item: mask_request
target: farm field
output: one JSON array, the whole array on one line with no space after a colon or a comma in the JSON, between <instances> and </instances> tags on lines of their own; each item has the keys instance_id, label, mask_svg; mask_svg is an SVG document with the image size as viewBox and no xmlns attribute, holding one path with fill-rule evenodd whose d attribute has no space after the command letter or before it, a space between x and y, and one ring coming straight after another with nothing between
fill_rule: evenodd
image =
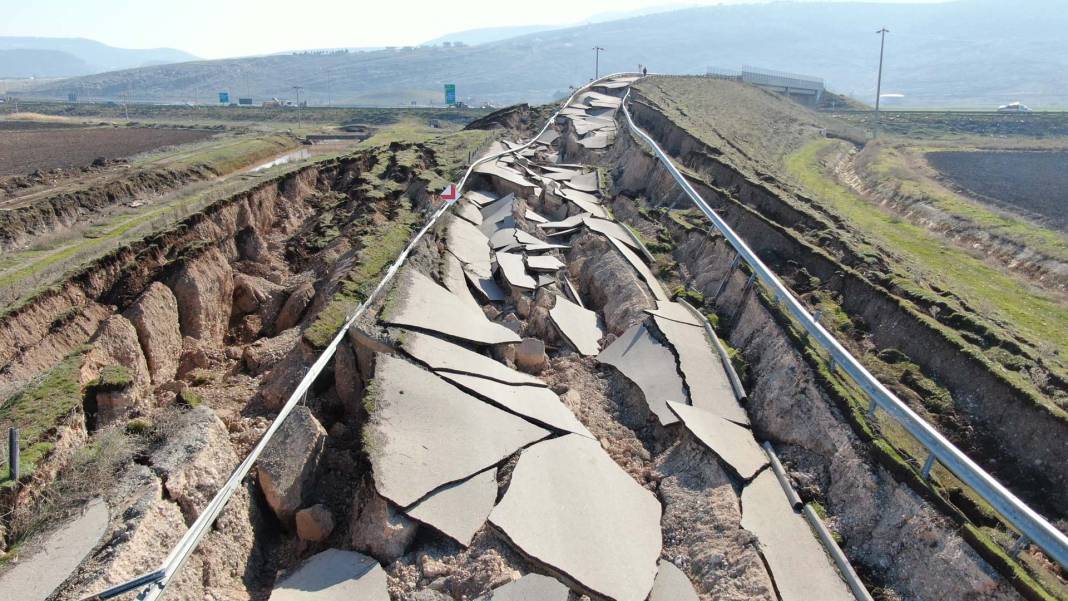
<instances>
[{"instance_id":1,"label":"farm field","mask_svg":"<svg viewBox=\"0 0 1068 601\"><path fill-rule=\"evenodd\" d=\"M175 146L208 138L216 132L188 129L123 127L57 127L51 124L37 127L27 127L23 121L17 128L6 130L0 138L0 176L32 173L37 170L48 170L58 168L78 168L88 166L97 158L116 159L169 146Z\"/></svg>"},{"instance_id":2,"label":"farm field","mask_svg":"<svg viewBox=\"0 0 1068 601\"><path fill-rule=\"evenodd\" d=\"M990 137L1022 136L1034 139L1044 139L1068 136L1068 111L1049 111L1019 114L1010 114L993 112L936 110L932 111L885 111L881 112L880 131L888 135L917 138L977 136ZM832 113L835 118L869 130L873 123L872 111L840 111Z\"/></svg>"},{"instance_id":3,"label":"farm field","mask_svg":"<svg viewBox=\"0 0 1068 601\"><path fill-rule=\"evenodd\" d=\"M1000 206L1035 214L1052 226L1063 231L1068 230L1068 172L1068 151L1053 152L1013 151L988 152L982 151L937 151L926 154L928 162L951 182L967 193Z\"/></svg>"},{"instance_id":4,"label":"farm field","mask_svg":"<svg viewBox=\"0 0 1068 601\"><path fill-rule=\"evenodd\" d=\"M20 102L20 108L39 114L76 120L97 119L110 121L213 125L218 124L266 129L291 128L299 124L303 127L336 127L344 124L355 123L377 126L383 126L409 120L417 120L425 123L436 122L461 126L474 119L489 113L488 109L339 107L287 107L267 108L259 106L237 107L214 105L173 105L131 104L126 107L113 103L85 103L75 104L56 102ZM0 109L0 114L11 109Z\"/></svg>"}]
</instances>

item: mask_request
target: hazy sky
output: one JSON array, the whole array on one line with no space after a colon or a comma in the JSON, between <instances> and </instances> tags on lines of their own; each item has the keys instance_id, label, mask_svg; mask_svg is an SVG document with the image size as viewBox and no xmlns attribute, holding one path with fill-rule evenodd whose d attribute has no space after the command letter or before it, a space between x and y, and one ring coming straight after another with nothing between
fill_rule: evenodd
<instances>
[{"instance_id":1,"label":"hazy sky","mask_svg":"<svg viewBox=\"0 0 1068 601\"><path fill-rule=\"evenodd\" d=\"M410 0L260 0L256 1L240 0L4 0L0 13L0 36L86 37L115 46L131 48L174 47L208 59L308 48L414 45L446 33L475 28L515 25L579 23L593 15L655 7L680 7L686 5L738 3L746 0L711 0L682 2L675 0L465 0L414 1Z\"/></svg>"}]
</instances>

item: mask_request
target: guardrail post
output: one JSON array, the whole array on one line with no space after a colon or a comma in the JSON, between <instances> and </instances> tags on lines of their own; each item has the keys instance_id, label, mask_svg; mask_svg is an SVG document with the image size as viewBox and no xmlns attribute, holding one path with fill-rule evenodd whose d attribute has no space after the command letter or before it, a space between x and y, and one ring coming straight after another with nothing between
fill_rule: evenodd
<instances>
[{"instance_id":1,"label":"guardrail post","mask_svg":"<svg viewBox=\"0 0 1068 601\"><path fill-rule=\"evenodd\" d=\"M874 419L876 412L878 408L878 404L875 398L873 397L870 402L867 412L867 417L870 419Z\"/></svg>"},{"instance_id":2,"label":"guardrail post","mask_svg":"<svg viewBox=\"0 0 1068 601\"><path fill-rule=\"evenodd\" d=\"M740 255L736 253L733 258L727 273L726 273L712 298L714 304L729 282L730 279L740 263Z\"/></svg>"},{"instance_id":3,"label":"guardrail post","mask_svg":"<svg viewBox=\"0 0 1068 601\"><path fill-rule=\"evenodd\" d=\"M936 459L933 453L929 453L928 457L922 467L921 472L925 480L929 479L931 471L935 463Z\"/></svg>"},{"instance_id":4,"label":"guardrail post","mask_svg":"<svg viewBox=\"0 0 1068 601\"><path fill-rule=\"evenodd\" d=\"M756 280L756 272L751 273L745 285L737 308L732 318L732 322L731 329L736 326L741 317L745 307L745 304Z\"/></svg>"},{"instance_id":5,"label":"guardrail post","mask_svg":"<svg viewBox=\"0 0 1068 601\"><path fill-rule=\"evenodd\" d=\"M9 427L8 448L9 474L11 480L17 483L20 477L20 461L19 438L19 431L17 427Z\"/></svg>"}]
</instances>

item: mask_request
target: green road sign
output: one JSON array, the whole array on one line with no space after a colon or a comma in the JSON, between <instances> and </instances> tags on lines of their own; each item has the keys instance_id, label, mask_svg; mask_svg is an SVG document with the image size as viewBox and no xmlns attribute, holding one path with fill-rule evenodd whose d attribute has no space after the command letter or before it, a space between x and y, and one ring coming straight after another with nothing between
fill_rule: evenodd
<instances>
[{"instance_id":1,"label":"green road sign","mask_svg":"<svg viewBox=\"0 0 1068 601\"><path fill-rule=\"evenodd\" d=\"M456 88L455 84L445 84L444 87L446 104L451 105L456 104Z\"/></svg>"}]
</instances>

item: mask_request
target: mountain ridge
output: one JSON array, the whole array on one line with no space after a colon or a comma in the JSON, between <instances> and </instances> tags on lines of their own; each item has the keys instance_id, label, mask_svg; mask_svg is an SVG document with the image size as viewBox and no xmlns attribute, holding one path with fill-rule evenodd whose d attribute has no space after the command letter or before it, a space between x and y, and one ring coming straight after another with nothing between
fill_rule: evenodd
<instances>
[{"instance_id":1,"label":"mountain ridge","mask_svg":"<svg viewBox=\"0 0 1068 601\"><path fill-rule=\"evenodd\" d=\"M40 37L24 36L0 36L0 77L61 77L85 75L138 67L195 60L196 56L180 50L169 48L132 49L115 47L87 38Z\"/></svg>"},{"instance_id":2,"label":"mountain ridge","mask_svg":"<svg viewBox=\"0 0 1068 601\"><path fill-rule=\"evenodd\" d=\"M879 45L876 29L889 27L883 92L903 94L897 104L908 106L957 106L992 107L1016 99L1038 107L1067 103L1063 90L1068 89L1068 57L1064 56L1061 30L1068 29L1068 11L1058 10L1055 0L1026 0L1009 5L989 0L959 0L942 4L806 3L735 4L693 8L535 32L475 46L403 48L329 56L289 55L191 62L85 76L33 86L27 95L56 98L74 92L84 98L114 98L128 90L134 99L157 102L186 102L212 91L237 90L256 99L289 96L293 85L300 85L311 103L384 104L443 103L442 84L455 82L460 99L470 102L544 102L593 77L593 45L608 48L600 57L601 72L632 70L645 63L653 73L703 74L708 66L734 68L749 65L822 77L830 88L870 102L874 97Z\"/></svg>"}]
</instances>

